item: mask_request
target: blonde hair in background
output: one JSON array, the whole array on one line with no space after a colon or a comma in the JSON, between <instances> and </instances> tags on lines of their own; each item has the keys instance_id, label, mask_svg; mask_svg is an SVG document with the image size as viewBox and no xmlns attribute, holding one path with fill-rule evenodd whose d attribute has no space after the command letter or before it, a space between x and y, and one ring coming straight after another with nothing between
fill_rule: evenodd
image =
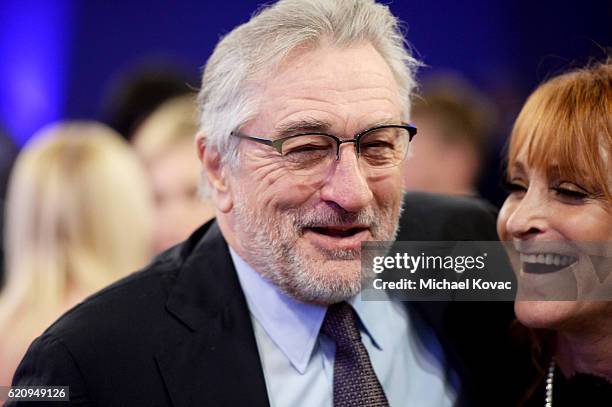
<instances>
[{"instance_id":1,"label":"blonde hair in background","mask_svg":"<svg viewBox=\"0 0 612 407\"><path fill-rule=\"evenodd\" d=\"M174 148L188 144L193 145L193 157L196 161L195 138L199 128L198 117L198 111L196 103L196 95L185 95L170 99L157 108L138 128L135 132L133 140L134 147L147 165L153 165L158 158ZM200 197L204 200L208 199L208 189L206 177L202 177L202 181L198 184Z\"/></svg>"},{"instance_id":2,"label":"blonde hair in background","mask_svg":"<svg viewBox=\"0 0 612 407\"><path fill-rule=\"evenodd\" d=\"M606 61L572 71L549 80L534 91L521 111L513 128L509 150L509 166L514 162L522 149L526 146L528 165L549 173L554 170L559 176L579 179L595 190L600 190L603 198L612 203L612 116L612 58Z\"/></svg>"},{"instance_id":3,"label":"blonde hair in background","mask_svg":"<svg viewBox=\"0 0 612 407\"><path fill-rule=\"evenodd\" d=\"M146 162L154 161L157 157L176 145L188 142L194 145L194 158L196 154L194 141L198 128L198 116L195 95L187 95L170 99L157 108L139 127L135 133L133 144L139 154L143 157Z\"/></svg>"},{"instance_id":4,"label":"blonde hair in background","mask_svg":"<svg viewBox=\"0 0 612 407\"><path fill-rule=\"evenodd\" d=\"M152 204L146 176L137 157L119 135L106 126L92 122L70 122L52 125L41 130L24 148L16 162L9 184L6 214L5 246L7 279L5 289L0 297L0 328L13 318L26 319L62 307L67 298L75 292L88 294L147 264L151 251Z\"/></svg>"}]
</instances>

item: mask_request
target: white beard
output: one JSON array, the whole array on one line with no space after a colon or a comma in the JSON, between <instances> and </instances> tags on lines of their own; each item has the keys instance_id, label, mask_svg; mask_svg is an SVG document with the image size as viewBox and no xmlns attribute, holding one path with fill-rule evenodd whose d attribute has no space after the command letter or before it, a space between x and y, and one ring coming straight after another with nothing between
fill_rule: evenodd
<instances>
[{"instance_id":1,"label":"white beard","mask_svg":"<svg viewBox=\"0 0 612 407\"><path fill-rule=\"evenodd\" d=\"M299 241L305 227L320 225L328 225L359 224L368 225L373 239L380 241L394 241L396 236L403 200L398 203L398 208L390 207L379 210L369 207L357 213L349 213L340 209L329 208L325 211L301 208L297 208L284 211L279 219L270 219L262 217L243 198L246 194L238 193L234 204L236 236L244 252L240 254L248 264L287 295L304 303L327 305L347 300L360 292L361 284L360 249L331 249L316 248L319 254L316 258L305 252Z\"/></svg>"}]
</instances>

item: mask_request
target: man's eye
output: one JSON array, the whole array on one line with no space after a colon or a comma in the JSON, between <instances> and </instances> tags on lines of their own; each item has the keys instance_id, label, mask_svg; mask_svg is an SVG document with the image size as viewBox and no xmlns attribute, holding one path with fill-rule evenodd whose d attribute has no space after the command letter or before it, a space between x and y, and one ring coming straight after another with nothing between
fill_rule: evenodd
<instances>
[{"instance_id":1,"label":"man's eye","mask_svg":"<svg viewBox=\"0 0 612 407\"><path fill-rule=\"evenodd\" d=\"M327 151L332 148L332 143L327 137L316 135L300 135L302 136L292 137L284 141L282 145L282 154L286 156L308 154L315 152Z\"/></svg>"},{"instance_id":2,"label":"man's eye","mask_svg":"<svg viewBox=\"0 0 612 407\"><path fill-rule=\"evenodd\" d=\"M289 149L284 149L284 154L288 155L293 154L304 154L312 152L316 152L327 151L330 147L327 145L308 144L308 145L293 146Z\"/></svg>"},{"instance_id":3,"label":"man's eye","mask_svg":"<svg viewBox=\"0 0 612 407\"><path fill-rule=\"evenodd\" d=\"M322 143L314 143L312 144L293 145L290 149L283 151L283 156L286 163L290 165L295 169L301 169L311 167L320 163L330 156L330 145Z\"/></svg>"},{"instance_id":4,"label":"man's eye","mask_svg":"<svg viewBox=\"0 0 612 407\"><path fill-rule=\"evenodd\" d=\"M397 152L391 147L387 145L377 146L366 147L362 146L360 150L361 157L367 162L371 165L379 167L382 166L393 165L393 163L397 161Z\"/></svg>"},{"instance_id":5,"label":"man's eye","mask_svg":"<svg viewBox=\"0 0 612 407\"><path fill-rule=\"evenodd\" d=\"M385 141L379 140L381 141L373 141L360 145L360 149L364 150L365 149L388 149L393 150L395 146L391 143Z\"/></svg>"}]
</instances>

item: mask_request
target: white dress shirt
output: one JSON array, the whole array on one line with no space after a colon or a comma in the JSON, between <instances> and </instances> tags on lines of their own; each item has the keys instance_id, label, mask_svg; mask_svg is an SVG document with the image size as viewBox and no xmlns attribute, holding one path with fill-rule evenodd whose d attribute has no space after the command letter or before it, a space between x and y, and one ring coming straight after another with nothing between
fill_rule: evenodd
<instances>
[{"instance_id":1,"label":"white dress shirt","mask_svg":"<svg viewBox=\"0 0 612 407\"><path fill-rule=\"evenodd\" d=\"M335 343L324 335L318 334L326 312L326 307L301 303L284 294L249 266L230 247L230 252L249 308L270 402L272 407L305 406L333 407L333 367ZM409 406L414 407L450 407L455 403L458 377L453 373L447 379L442 348L430 328L408 312L403 304L392 301L362 301L359 296L349 300L357 313L363 342L368 352L375 372L384 390L391 407Z\"/></svg>"}]
</instances>

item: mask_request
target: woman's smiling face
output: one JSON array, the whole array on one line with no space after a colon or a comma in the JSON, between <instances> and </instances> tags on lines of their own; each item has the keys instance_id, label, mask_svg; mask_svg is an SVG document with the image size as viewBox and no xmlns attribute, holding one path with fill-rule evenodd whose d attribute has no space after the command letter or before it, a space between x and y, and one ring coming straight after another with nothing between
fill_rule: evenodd
<instances>
[{"instance_id":1,"label":"woman's smiling face","mask_svg":"<svg viewBox=\"0 0 612 407\"><path fill-rule=\"evenodd\" d=\"M612 250L612 204L603 197L602 191L588 182L531 167L528 163L525 151L518 155L508 170L508 183L509 195L500 212L498 220L498 234L502 240L511 242L519 257L519 300L515 305L516 316L526 325L536 328L561 328L575 320L579 323L593 313L610 312L612 302L583 301L594 299L612 299L612 278L610 274Z\"/></svg>"},{"instance_id":2,"label":"woman's smiling face","mask_svg":"<svg viewBox=\"0 0 612 407\"><path fill-rule=\"evenodd\" d=\"M498 232L501 239L510 242L520 257L519 281L520 285L519 297L538 301L516 301L515 308L518 317L525 325L541 328L558 328L576 318L581 319L592 313L610 309L610 303L587 301L555 301L573 299L611 299L610 246L612 239L612 205L603 198L601 192L581 180L561 176L551 171L544 171L530 167L524 153L518 155L508 171L508 188L510 193L501 210L498 220Z\"/></svg>"},{"instance_id":3,"label":"woman's smiling face","mask_svg":"<svg viewBox=\"0 0 612 407\"><path fill-rule=\"evenodd\" d=\"M553 79L540 87L530 96L516 121L509 146L507 176L509 195L500 212L497 227L500 239L510 243L510 252L518 276L519 290L515 308L518 319L527 326L579 332L590 326L595 329L597 324L610 324L612 312L612 120L612 66L605 65L589 69L576 71Z\"/></svg>"}]
</instances>

